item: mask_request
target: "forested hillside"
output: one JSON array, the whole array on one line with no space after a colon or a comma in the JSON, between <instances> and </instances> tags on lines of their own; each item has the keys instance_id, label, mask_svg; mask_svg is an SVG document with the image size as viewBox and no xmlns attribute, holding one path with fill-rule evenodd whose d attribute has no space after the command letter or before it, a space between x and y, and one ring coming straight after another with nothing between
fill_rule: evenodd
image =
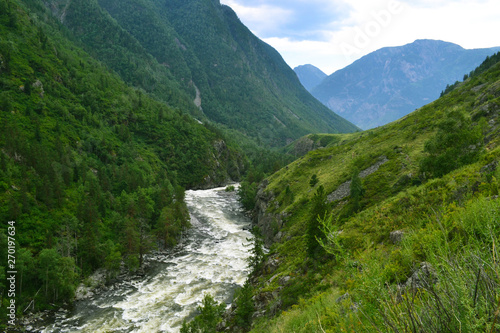
<instances>
[{"instance_id":1,"label":"forested hillside","mask_svg":"<svg viewBox=\"0 0 500 333\"><path fill-rule=\"evenodd\" d=\"M220 321L219 328L230 327L231 331L274 332L493 332L500 330L499 307L498 243L500 236L498 221L500 217L499 180L500 132L499 125L500 99L500 66L497 55L489 58L463 82L436 101L391 124L372 130L346 135L310 135L305 140L311 148L319 147L274 174L261 183L256 197L254 219L271 251L264 257L257 242L253 264L254 274L229 313Z\"/></svg>"},{"instance_id":2,"label":"forested hillside","mask_svg":"<svg viewBox=\"0 0 500 333\"><path fill-rule=\"evenodd\" d=\"M0 254L4 259L0 264L0 286L1 302L6 302L7 221L15 225L15 254L17 274L17 302L18 316L30 304L30 311L56 307L71 300L78 282L97 268L106 267L110 279L119 272L122 261L127 269L134 271L141 266L144 254L154 249L174 245L181 231L189 225L189 218L184 201L184 188L208 187L238 179L245 170L247 162L243 154L212 125L198 122L182 110L151 98L144 90L130 87L117 75L87 54L74 40L70 31L51 15L42 15L45 9L38 1L0 0L0 221ZM2 306L1 323L8 319Z\"/></svg>"},{"instance_id":3,"label":"forested hillside","mask_svg":"<svg viewBox=\"0 0 500 333\"><path fill-rule=\"evenodd\" d=\"M253 35L239 20L232 10L216 1L208 0L159 1L155 0L133 0L117 1L113 0L69 1L45 1L55 16L80 40L85 50L114 70L129 84L141 88L173 106L188 110L202 121L204 117L237 131L241 135L270 146L282 146L303 135L313 132L343 133L358 130L355 126L334 114L316 100L302 87L295 74L276 51Z\"/></svg>"}]
</instances>

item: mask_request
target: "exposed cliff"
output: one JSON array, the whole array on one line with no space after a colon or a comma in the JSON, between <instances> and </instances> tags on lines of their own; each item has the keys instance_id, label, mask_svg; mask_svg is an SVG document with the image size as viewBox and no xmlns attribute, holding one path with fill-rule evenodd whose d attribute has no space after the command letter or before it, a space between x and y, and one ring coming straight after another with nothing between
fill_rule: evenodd
<instances>
[{"instance_id":1,"label":"exposed cliff","mask_svg":"<svg viewBox=\"0 0 500 333\"><path fill-rule=\"evenodd\" d=\"M266 179L259 186L257 191L255 208L252 212L253 223L259 228L264 240L266 247L270 247L273 243L277 234L283 225L284 222L282 214L278 214L272 213L273 206L276 210L279 206L276 201L276 198L273 192L265 189L269 183Z\"/></svg>"},{"instance_id":2,"label":"exposed cliff","mask_svg":"<svg viewBox=\"0 0 500 333\"><path fill-rule=\"evenodd\" d=\"M240 180L242 175L246 169L246 160L240 152L229 148L224 140L220 139L213 142L212 146L213 148L210 160L206 162L210 164L210 172L204 177L202 182L192 187L194 189L206 189L223 186L236 181Z\"/></svg>"}]
</instances>

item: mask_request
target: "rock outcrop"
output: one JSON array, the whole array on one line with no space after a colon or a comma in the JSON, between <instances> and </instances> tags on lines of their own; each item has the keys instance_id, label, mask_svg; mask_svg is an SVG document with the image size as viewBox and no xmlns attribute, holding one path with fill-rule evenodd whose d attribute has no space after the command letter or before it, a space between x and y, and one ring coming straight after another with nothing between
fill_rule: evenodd
<instances>
[{"instance_id":1,"label":"rock outcrop","mask_svg":"<svg viewBox=\"0 0 500 333\"><path fill-rule=\"evenodd\" d=\"M207 163L211 165L211 169L208 175L205 176L203 183L196 186L192 189L206 189L223 186L227 185L236 181L239 181L244 170L245 166L242 156L228 148L226 142L223 140L218 140L213 142L213 148L211 156Z\"/></svg>"},{"instance_id":2,"label":"rock outcrop","mask_svg":"<svg viewBox=\"0 0 500 333\"><path fill-rule=\"evenodd\" d=\"M265 180L259 185L256 197L256 204L252 212L252 218L253 224L259 228L264 240L264 246L269 247L275 242L277 242L284 238L285 234L284 232L280 231L286 222L287 217L289 216L287 212L277 213L273 213L273 206L275 211L279 208L279 204L276 199L276 195L271 191L266 191L269 182Z\"/></svg>"},{"instance_id":3,"label":"rock outcrop","mask_svg":"<svg viewBox=\"0 0 500 333\"><path fill-rule=\"evenodd\" d=\"M390 240L392 244L397 245L401 243L404 237L404 232L400 230L397 230L390 233Z\"/></svg>"},{"instance_id":4,"label":"rock outcrop","mask_svg":"<svg viewBox=\"0 0 500 333\"><path fill-rule=\"evenodd\" d=\"M350 195L350 189L351 179L342 184L334 191L327 196L327 200L330 202L343 199ZM364 178L372 174L378 170L380 166L387 162L388 160L386 156L382 156L379 161L374 164L368 168L363 170L359 174L359 178Z\"/></svg>"},{"instance_id":5,"label":"rock outcrop","mask_svg":"<svg viewBox=\"0 0 500 333\"><path fill-rule=\"evenodd\" d=\"M256 198L256 204L254 209L252 215L253 224L259 228L262 235L264 239L265 246L268 247L272 244L272 240L274 236L274 233L271 226L273 222L277 220L277 216L267 211L271 204L272 205L275 200L274 194L270 191L266 191L266 188L269 184L267 180L265 180L259 185Z\"/></svg>"}]
</instances>

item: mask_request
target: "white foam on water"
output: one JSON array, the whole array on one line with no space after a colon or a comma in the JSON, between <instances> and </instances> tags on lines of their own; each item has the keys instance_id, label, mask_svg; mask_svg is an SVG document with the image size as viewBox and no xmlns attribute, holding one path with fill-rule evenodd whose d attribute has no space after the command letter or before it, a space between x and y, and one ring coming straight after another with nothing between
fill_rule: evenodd
<instances>
[{"instance_id":1,"label":"white foam on water","mask_svg":"<svg viewBox=\"0 0 500 333\"><path fill-rule=\"evenodd\" d=\"M99 295L87 305L89 309L100 309L99 315L87 310L67 318L63 318L44 331L48 333L55 332L165 332L174 333L179 332L183 320L194 312L206 294L211 294L219 302L227 301L235 285L243 285L249 272L247 259L250 255L248 241L252 236L248 229L251 223L241 212L235 193L226 193L223 188L187 192L185 200L190 211L192 228L183 241L183 247L176 254L155 256L164 268L153 276L149 276L140 281L124 282L116 284L113 291Z\"/></svg>"}]
</instances>

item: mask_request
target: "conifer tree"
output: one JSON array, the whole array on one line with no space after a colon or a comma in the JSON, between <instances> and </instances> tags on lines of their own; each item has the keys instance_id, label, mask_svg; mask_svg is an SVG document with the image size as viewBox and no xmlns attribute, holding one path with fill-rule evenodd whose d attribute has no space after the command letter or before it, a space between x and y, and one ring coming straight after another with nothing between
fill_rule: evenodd
<instances>
[{"instance_id":1,"label":"conifer tree","mask_svg":"<svg viewBox=\"0 0 500 333\"><path fill-rule=\"evenodd\" d=\"M361 179L359 176L359 168L355 167L352 175L350 187L350 196L352 200L352 207L354 213L358 212L360 208L360 201L364 194L364 190Z\"/></svg>"},{"instance_id":2,"label":"conifer tree","mask_svg":"<svg viewBox=\"0 0 500 333\"><path fill-rule=\"evenodd\" d=\"M317 239L322 237L322 233L320 229L320 224L318 219L324 217L327 212L327 200L325 190L322 184L317 190L312 200L312 208L310 218L307 227L307 253L311 258L315 258L319 253L323 251L322 248L318 242Z\"/></svg>"}]
</instances>

